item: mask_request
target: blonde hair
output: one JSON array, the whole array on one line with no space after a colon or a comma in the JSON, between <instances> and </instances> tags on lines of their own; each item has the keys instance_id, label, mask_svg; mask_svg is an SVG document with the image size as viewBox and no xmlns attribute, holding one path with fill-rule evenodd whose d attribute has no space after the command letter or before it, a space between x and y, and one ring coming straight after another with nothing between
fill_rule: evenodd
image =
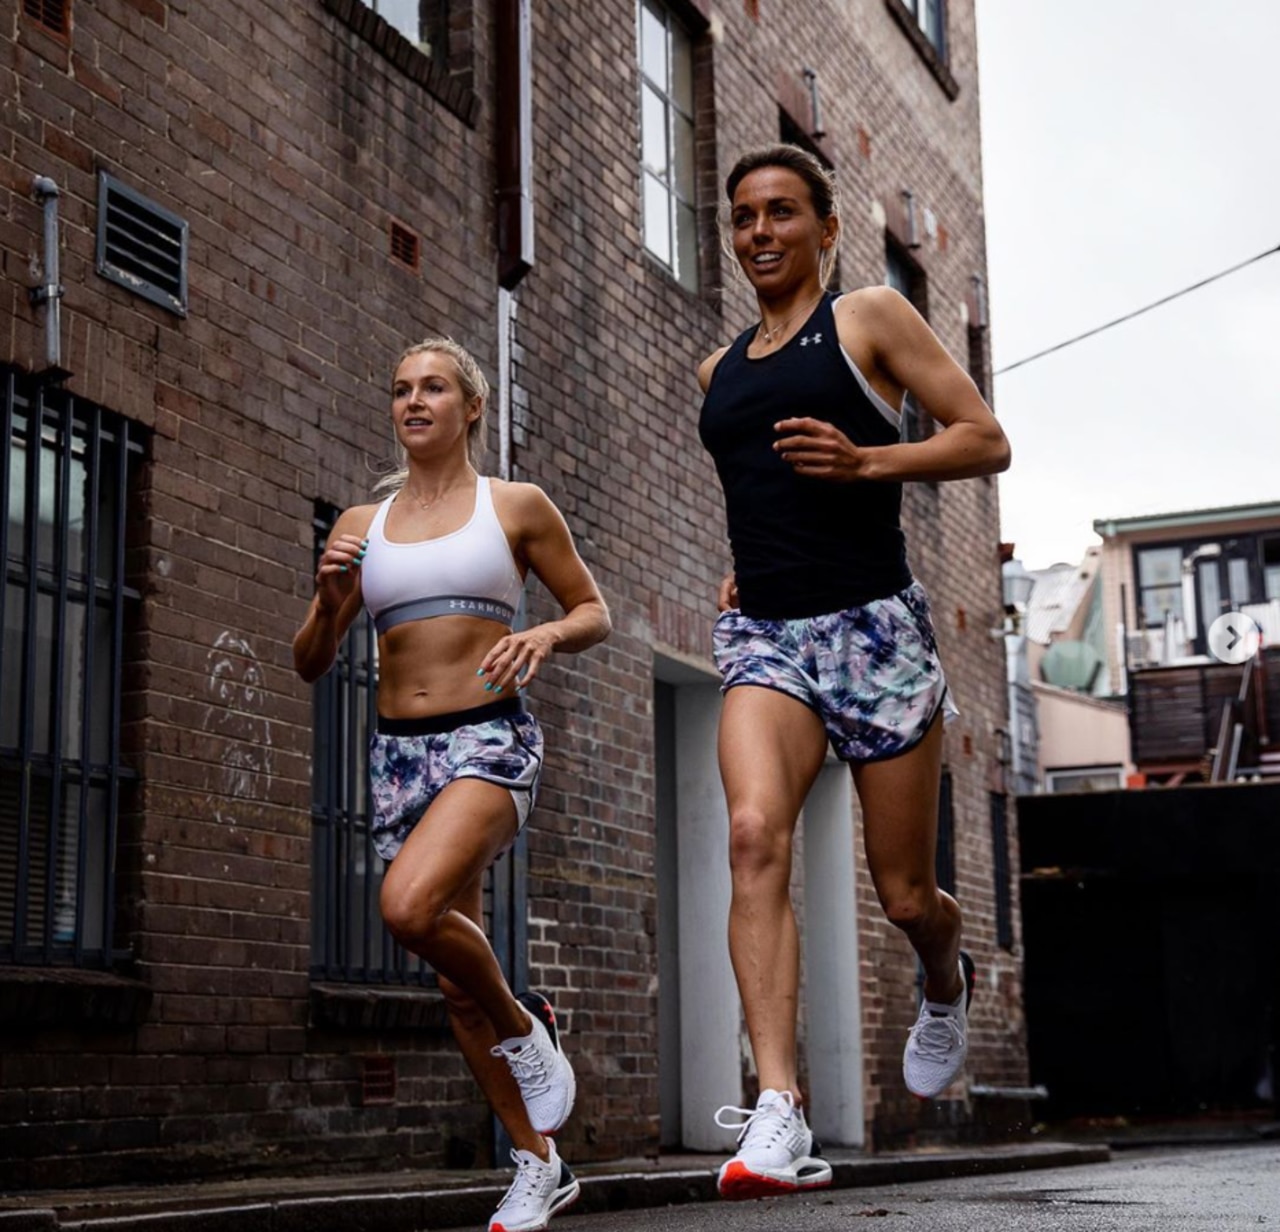
<instances>
[{"instance_id":1,"label":"blonde hair","mask_svg":"<svg viewBox=\"0 0 1280 1232\"><path fill-rule=\"evenodd\" d=\"M781 143L745 152L738 160L726 180L726 198L731 211L735 192L742 180L753 171L774 167L790 170L799 176L808 186L815 211L821 222L834 217L837 224L836 241L823 252L820 262L819 275L822 288L826 290L835 268L841 221L839 193L834 173L809 151L792 144ZM727 253L736 261L726 226L725 245Z\"/></svg>"},{"instance_id":2,"label":"blonde hair","mask_svg":"<svg viewBox=\"0 0 1280 1232\"><path fill-rule=\"evenodd\" d=\"M405 360L416 354L431 352L446 355L453 363L464 399L469 403L479 398L481 405L480 415L468 425L467 445L469 460L475 466L483 454L485 421L490 388L481 368L467 349L448 336L432 336L410 346L399 356L393 368L393 375ZM402 488L408 477L407 453L397 439L394 443L395 468L377 480L372 489L375 495L396 493Z\"/></svg>"}]
</instances>

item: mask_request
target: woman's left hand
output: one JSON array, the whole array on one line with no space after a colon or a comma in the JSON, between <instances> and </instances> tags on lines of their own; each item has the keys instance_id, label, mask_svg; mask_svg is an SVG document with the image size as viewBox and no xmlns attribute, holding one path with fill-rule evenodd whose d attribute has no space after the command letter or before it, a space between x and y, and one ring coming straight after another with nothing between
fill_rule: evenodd
<instances>
[{"instance_id":1,"label":"woman's left hand","mask_svg":"<svg viewBox=\"0 0 1280 1232\"><path fill-rule=\"evenodd\" d=\"M779 437L772 448L800 475L839 482L849 482L861 477L864 452L852 443L846 435L826 421L805 417L785 419L773 425Z\"/></svg>"},{"instance_id":2,"label":"woman's left hand","mask_svg":"<svg viewBox=\"0 0 1280 1232\"><path fill-rule=\"evenodd\" d=\"M485 690L494 694L509 693L525 687L535 678L542 663L555 649L557 640L549 626L545 624L503 637L490 650L482 661L477 675L482 677Z\"/></svg>"}]
</instances>

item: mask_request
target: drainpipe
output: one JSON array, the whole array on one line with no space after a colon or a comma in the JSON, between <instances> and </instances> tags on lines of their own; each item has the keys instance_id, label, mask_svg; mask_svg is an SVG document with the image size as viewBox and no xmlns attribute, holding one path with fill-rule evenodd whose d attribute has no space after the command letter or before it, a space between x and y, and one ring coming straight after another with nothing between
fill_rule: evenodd
<instances>
[{"instance_id":1,"label":"drainpipe","mask_svg":"<svg viewBox=\"0 0 1280 1232\"><path fill-rule=\"evenodd\" d=\"M504 480L512 480L513 474L511 377L513 369L512 350L517 304L516 298L512 291L500 286L498 294L498 401L499 475Z\"/></svg>"},{"instance_id":2,"label":"drainpipe","mask_svg":"<svg viewBox=\"0 0 1280 1232\"><path fill-rule=\"evenodd\" d=\"M496 238L498 297L498 386L499 476L506 481L514 477L512 418L513 350L517 305L516 289L534 264L531 0L496 0L494 57L495 103ZM522 834L506 857L496 866L493 887L495 950L511 987L528 986L527 865L527 839ZM492 1122L495 1158L505 1158L513 1144L496 1116ZM513 628L524 628L527 622L523 595Z\"/></svg>"},{"instance_id":3,"label":"drainpipe","mask_svg":"<svg viewBox=\"0 0 1280 1232\"><path fill-rule=\"evenodd\" d=\"M28 290L29 299L34 308L46 308L46 357L45 374L56 380L69 375L61 366L60 338L61 330L60 302L65 290L60 284L59 259L58 204L59 190L55 181L48 177L36 176L33 181L33 195L43 208L43 284Z\"/></svg>"},{"instance_id":4,"label":"drainpipe","mask_svg":"<svg viewBox=\"0 0 1280 1232\"><path fill-rule=\"evenodd\" d=\"M511 384L513 366L512 343L516 313L515 290L534 264L534 255L531 17L530 0L499 0L496 9L495 75L496 231L498 264L499 424L499 475L505 480L513 477Z\"/></svg>"}]
</instances>

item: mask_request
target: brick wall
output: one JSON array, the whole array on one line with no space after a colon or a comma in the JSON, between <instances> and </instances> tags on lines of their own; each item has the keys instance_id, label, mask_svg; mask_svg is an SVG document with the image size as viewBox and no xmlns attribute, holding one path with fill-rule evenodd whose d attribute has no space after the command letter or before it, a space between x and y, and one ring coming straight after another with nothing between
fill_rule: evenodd
<instances>
[{"instance_id":1,"label":"brick wall","mask_svg":"<svg viewBox=\"0 0 1280 1232\"><path fill-rule=\"evenodd\" d=\"M12 11L0 21L0 233L4 265L0 359L39 369L44 325L25 300L41 232L30 177L52 175L62 189L65 364L72 392L136 419L153 433L136 512L136 576L144 591L126 700L128 758L139 773L119 849L125 933L153 999L140 1026L95 1034L69 1028L8 1039L0 1065L0 1134L28 1186L250 1169L460 1163L488 1157L485 1109L440 1029L349 1031L310 1024L310 693L293 675L289 643L311 591L312 501L359 502L387 452L386 381L403 343L430 330L454 333L493 376L497 358L492 199L492 4L456 7L447 77L414 77L398 44L370 45L357 4L76 2L70 40L55 40ZM750 323L755 306L714 249L720 186L739 149L777 137L779 99L794 107L799 69L815 67L846 210L841 272L846 287L883 279L884 222L907 186L940 224L920 252L934 328L963 364L969 275L985 271L972 3L949 4L954 103L881 1L793 7L727 4L706 24L696 7L703 291L692 296L644 253L639 202L636 12L629 0L606 0L587 28L563 2L534 6L534 125L537 264L518 292L512 392L516 477L540 482L559 502L612 605L615 635L585 657L554 664L534 692L551 751L529 848L530 977L553 990L574 1039L580 1106L562 1141L575 1160L641 1154L657 1147L653 726L653 647L706 661L716 585L728 562L717 482L696 436L696 362ZM986 635L1000 608L995 484L979 480L910 492L906 504L913 565L932 593L942 647L963 715L946 736L955 789L959 883L984 984L976 1007L973 1076L990 1082L1025 1078L1018 959L995 949L987 797L1005 707L1002 648ZM97 171L105 169L190 222L190 312L178 319L94 275ZM921 1127L897 1070L915 993L909 950L881 920L863 869L859 886L868 1116L875 1141L900 1141ZM363 1057L394 1055L398 1090L389 1104L363 1098ZM423 266L416 275L389 257L392 218L421 234ZM531 611L547 615L548 597L534 588Z\"/></svg>"}]
</instances>

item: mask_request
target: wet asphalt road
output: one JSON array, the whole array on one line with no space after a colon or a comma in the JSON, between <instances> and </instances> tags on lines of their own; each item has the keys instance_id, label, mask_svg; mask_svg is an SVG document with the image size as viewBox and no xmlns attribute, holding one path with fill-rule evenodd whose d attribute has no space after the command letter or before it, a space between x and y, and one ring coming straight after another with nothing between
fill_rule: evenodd
<instances>
[{"instance_id":1,"label":"wet asphalt road","mask_svg":"<svg viewBox=\"0 0 1280 1232\"><path fill-rule=\"evenodd\" d=\"M832 1190L804 1197L750 1202L703 1204L577 1216L568 1211L551 1222L552 1232L830 1232L1087 1232L1242 1232L1246 1229L1280 1231L1280 1142L1235 1146L1117 1152L1110 1163L874 1188Z\"/></svg>"}]
</instances>

